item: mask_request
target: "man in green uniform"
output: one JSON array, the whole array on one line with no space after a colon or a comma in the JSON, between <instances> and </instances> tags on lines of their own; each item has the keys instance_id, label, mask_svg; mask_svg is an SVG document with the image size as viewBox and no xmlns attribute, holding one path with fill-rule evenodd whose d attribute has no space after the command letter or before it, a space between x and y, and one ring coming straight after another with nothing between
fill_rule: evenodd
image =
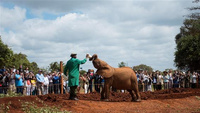
<instances>
[{"instance_id":1,"label":"man in green uniform","mask_svg":"<svg viewBox=\"0 0 200 113\"><path fill-rule=\"evenodd\" d=\"M72 53L71 55L71 59L67 61L67 64L65 65L64 72L65 75L69 75L68 79L69 83L68 81L68 85L70 88L70 95L69 99L72 100L78 100L78 98L76 96L76 92L75 92L77 88L77 87L79 84L79 68L80 64L84 64L87 60L88 57L89 59L89 55L87 54L85 59L81 60L75 58L77 58L77 54L76 53ZM68 74L66 73L68 70Z\"/></svg>"}]
</instances>

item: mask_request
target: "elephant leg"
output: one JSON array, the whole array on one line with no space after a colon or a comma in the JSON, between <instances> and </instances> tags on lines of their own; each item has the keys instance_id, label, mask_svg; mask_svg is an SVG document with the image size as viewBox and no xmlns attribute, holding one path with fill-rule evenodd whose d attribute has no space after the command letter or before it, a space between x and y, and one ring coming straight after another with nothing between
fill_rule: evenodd
<instances>
[{"instance_id":1,"label":"elephant leg","mask_svg":"<svg viewBox=\"0 0 200 113\"><path fill-rule=\"evenodd\" d=\"M101 100L105 99L105 88L104 86L101 92Z\"/></svg>"},{"instance_id":2,"label":"elephant leg","mask_svg":"<svg viewBox=\"0 0 200 113\"><path fill-rule=\"evenodd\" d=\"M105 87L105 100L103 101L109 101L109 96L110 88L109 84L106 84Z\"/></svg>"},{"instance_id":3,"label":"elephant leg","mask_svg":"<svg viewBox=\"0 0 200 113\"><path fill-rule=\"evenodd\" d=\"M131 96L132 97L132 101L136 100L135 99L134 95L132 91L133 90L127 90Z\"/></svg>"},{"instance_id":4,"label":"elephant leg","mask_svg":"<svg viewBox=\"0 0 200 113\"><path fill-rule=\"evenodd\" d=\"M137 99L138 100L134 100L138 102L141 101L141 97L139 93L138 87L137 83L134 88L133 86L133 89L136 95Z\"/></svg>"}]
</instances>

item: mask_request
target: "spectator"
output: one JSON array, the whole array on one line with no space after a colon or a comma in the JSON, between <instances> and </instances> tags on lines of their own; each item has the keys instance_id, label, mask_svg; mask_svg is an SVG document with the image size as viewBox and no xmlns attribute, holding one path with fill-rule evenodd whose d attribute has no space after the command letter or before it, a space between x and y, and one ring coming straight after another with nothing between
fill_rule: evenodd
<instances>
[{"instance_id":1,"label":"spectator","mask_svg":"<svg viewBox=\"0 0 200 113\"><path fill-rule=\"evenodd\" d=\"M2 74L3 76L3 74L6 70L6 69L5 65L1 70L0 68L0 74Z\"/></svg>"},{"instance_id":2,"label":"spectator","mask_svg":"<svg viewBox=\"0 0 200 113\"><path fill-rule=\"evenodd\" d=\"M88 77L89 83L88 92L89 94L89 92L92 93L93 84L93 80L94 76L93 77L93 72L90 71L92 70L89 70L87 75Z\"/></svg>"},{"instance_id":3,"label":"spectator","mask_svg":"<svg viewBox=\"0 0 200 113\"><path fill-rule=\"evenodd\" d=\"M29 68L27 66L26 69L24 71L25 73L29 73Z\"/></svg>"},{"instance_id":4,"label":"spectator","mask_svg":"<svg viewBox=\"0 0 200 113\"><path fill-rule=\"evenodd\" d=\"M180 75L180 88L184 88L185 86L185 79L186 75L185 77L185 72L181 72Z\"/></svg>"},{"instance_id":5,"label":"spectator","mask_svg":"<svg viewBox=\"0 0 200 113\"><path fill-rule=\"evenodd\" d=\"M191 75L190 71L188 71L185 78L185 88L189 88L190 86L190 75Z\"/></svg>"},{"instance_id":6,"label":"spectator","mask_svg":"<svg viewBox=\"0 0 200 113\"><path fill-rule=\"evenodd\" d=\"M147 91L152 91L152 86L151 88L152 84L152 73L149 73L148 76L148 87Z\"/></svg>"},{"instance_id":7,"label":"spectator","mask_svg":"<svg viewBox=\"0 0 200 113\"><path fill-rule=\"evenodd\" d=\"M15 92L23 94L23 85L24 87L23 80L23 72L19 73L19 70L16 70L15 79L15 83L17 91Z\"/></svg>"},{"instance_id":8,"label":"spectator","mask_svg":"<svg viewBox=\"0 0 200 113\"><path fill-rule=\"evenodd\" d=\"M172 88L173 86L173 75L171 70L170 69L168 74L169 76L169 88Z\"/></svg>"},{"instance_id":9,"label":"spectator","mask_svg":"<svg viewBox=\"0 0 200 113\"><path fill-rule=\"evenodd\" d=\"M14 74L16 71L16 69L14 65L12 71Z\"/></svg>"},{"instance_id":10,"label":"spectator","mask_svg":"<svg viewBox=\"0 0 200 113\"><path fill-rule=\"evenodd\" d=\"M41 71L40 69L38 74L36 74L36 78L37 82L36 81L37 87L37 95L38 95L42 94L43 96L43 91L44 79L44 75L42 73L42 69Z\"/></svg>"},{"instance_id":11,"label":"spectator","mask_svg":"<svg viewBox=\"0 0 200 113\"><path fill-rule=\"evenodd\" d=\"M75 90L76 92L77 87L79 84L79 70L80 64L84 64L87 60L86 58L89 58L89 54L87 54L85 59L83 60L75 59L77 58L77 54L73 53L71 55L71 59L69 60L68 61L64 69L64 74L68 75L69 73L69 79L68 77L69 82L68 86L70 87L70 95L69 99L74 100L78 100L76 96ZM66 73L68 70L68 74Z\"/></svg>"},{"instance_id":12,"label":"spectator","mask_svg":"<svg viewBox=\"0 0 200 113\"><path fill-rule=\"evenodd\" d=\"M54 94L58 94L59 88L59 82L60 78L57 72L55 70L54 74L53 79L54 93Z\"/></svg>"},{"instance_id":13,"label":"spectator","mask_svg":"<svg viewBox=\"0 0 200 113\"><path fill-rule=\"evenodd\" d=\"M23 72L23 69L21 64L19 68L19 73Z\"/></svg>"},{"instance_id":14,"label":"spectator","mask_svg":"<svg viewBox=\"0 0 200 113\"><path fill-rule=\"evenodd\" d=\"M47 78L47 74L44 74L44 90L43 94L46 95L44 94L48 94L49 81L48 76Z\"/></svg>"},{"instance_id":15,"label":"spectator","mask_svg":"<svg viewBox=\"0 0 200 113\"><path fill-rule=\"evenodd\" d=\"M173 88L178 88L179 86L179 75L177 71L174 71L173 78Z\"/></svg>"},{"instance_id":16,"label":"spectator","mask_svg":"<svg viewBox=\"0 0 200 113\"><path fill-rule=\"evenodd\" d=\"M88 92L89 81L87 76L87 72L86 74L85 72L81 78L83 81L83 85L84 93L87 94Z\"/></svg>"},{"instance_id":17,"label":"spectator","mask_svg":"<svg viewBox=\"0 0 200 113\"><path fill-rule=\"evenodd\" d=\"M68 85L69 82L67 77L66 83L66 87L68 94L70 91L70 87Z\"/></svg>"},{"instance_id":18,"label":"spectator","mask_svg":"<svg viewBox=\"0 0 200 113\"><path fill-rule=\"evenodd\" d=\"M198 78L198 88L200 88L200 74L198 73L197 72Z\"/></svg>"},{"instance_id":19,"label":"spectator","mask_svg":"<svg viewBox=\"0 0 200 113\"><path fill-rule=\"evenodd\" d=\"M0 72L0 94L3 93L2 85L3 81L2 82L3 78L3 76Z\"/></svg>"},{"instance_id":20,"label":"spectator","mask_svg":"<svg viewBox=\"0 0 200 113\"><path fill-rule=\"evenodd\" d=\"M15 82L15 72L13 72L13 70L9 73L11 73L9 77L9 88L11 92L15 92L16 91Z\"/></svg>"},{"instance_id":21,"label":"spectator","mask_svg":"<svg viewBox=\"0 0 200 113\"><path fill-rule=\"evenodd\" d=\"M162 88L163 81L162 83L163 80L163 77L161 73L159 71L158 75L157 84L157 89L159 90L163 89Z\"/></svg>"},{"instance_id":22,"label":"spectator","mask_svg":"<svg viewBox=\"0 0 200 113\"><path fill-rule=\"evenodd\" d=\"M26 95L31 95L31 82L30 82L32 78L30 74L25 72L24 75L25 75L24 78L24 84L26 91Z\"/></svg>"},{"instance_id":23,"label":"spectator","mask_svg":"<svg viewBox=\"0 0 200 113\"><path fill-rule=\"evenodd\" d=\"M64 77L62 77L63 79L63 94L66 94L67 86L66 85L66 81Z\"/></svg>"},{"instance_id":24,"label":"spectator","mask_svg":"<svg viewBox=\"0 0 200 113\"><path fill-rule=\"evenodd\" d=\"M10 73L9 75L8 70L7 70L3 72L2 86L2 87L4 95L5 94L7 94L7 92L9 85L9 79Z\"/></svg>"},{"instance_id":25,"label":"spectator","mask_svg":"<svg viewBox=\"0 0 200 113\"><path fill-rule=\"evenodd\" d=\"M154 72L156 73L153 73L152 79L153 83L153 87L154 91L157 90L157 83L158 71Z\"/></svg>"},{"instance_id":26,"label":"spectator","mask_svg":"<svg viewBox=\"0 0 200 113\"><path fill-rule=\"evenodd\" d=\"M101 79L101 75L99 75L96 73L95 72L94 79L95 91L99 93L100 93L100 89Z\"/></svg>"},{"instance_id":27,"label":"spectator","mask_svg":"<svg viewBox=\"0 0 200 113\"><path fill-rule=\"evenodd\" d=\"M138 72L136 70L135 73L137 77L137 81L139 84L140 77Z\"/></svg>"},{"instance_id":28,"label":"spectator","mask_svg":"<svg viewBox=\"0 0 200 113\"><path fill-rule=\"evenodd\" d=\"M53 93L53 74L51 73L50 72L47 76L49 80L49 86L48 90L50 91L48 91L50 95L51 94Z\"/></svg>"},{"instance_id":29,"label":"spectator","mask_svg":"<svg viewBox=\"0 0 200 113\"><path fill-rule=\"evenodd\" d=\"M149 76L147 72L148 71L144 71L144 76L143 74L144 78L144 82L143 80L144 86L144 91L148 91L148 88Z\"/></svg>"},{"instance_id":30,"label":"spectator","mask_svg":"<svg viewBox=\"0 0 200 113\"><path fill-rule=\"evenodd\" d=\"M196 88L197 78L197 73L195 72L193 72L192 77L192 88Z\"/></svg>"},{"instance_id":31,"label":"spectator","mask_svg":"<svg viewBox=\"0 0 200 113\"><path fill-rule=\"evenodd\" d=\"M143 70L139 70L139 85L138 83L139 91L142 92L143 91L143 87L144 87L143 83L144 79L144 74Z\"/></svg>"},{"instance_id":32,"label":"spectator","mask_svg":"<svg viewBox=\"0 0 200 113\"><path fill-rule=\"evenodd\" d=\"M193 74L194 72L190 74L190 88L192 88L193 80Z\"/></svg>"},{"instance_id":33,"label":"spectator","mask_svg":"<svg viewBox=\"0 0 200 113\"><path fill-rule=\"evenodd\" d=\"M167 71L164 71L163 74L164 74L163 79L164 85L164 89L168 89L169 87L169 76Z\"/></svg>"},{"instance_id":34,"label":"spectator","mask_svg":"<svg viewBox=\"0 0 200 113\"><path fill-rule=\"evenodd\" d=\"M31 83L31 93L32 95L36 95L36 90L37 92L36 87L36 77L34 76L32 76Z\"/></svg>"}]
</instances>

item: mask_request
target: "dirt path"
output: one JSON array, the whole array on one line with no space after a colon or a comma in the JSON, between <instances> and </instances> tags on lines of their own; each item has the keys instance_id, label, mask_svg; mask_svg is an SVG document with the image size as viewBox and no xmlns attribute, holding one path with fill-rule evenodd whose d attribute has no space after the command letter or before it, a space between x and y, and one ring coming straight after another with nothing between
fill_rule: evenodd
<instances>
[{"instance_id":1,"label":"dirt path","mask_svg":"<svg viewBox=\"0 0 200 113\"><path fill-rule=\"evenodd\" d=\"M0 104L6 104L10 103L9 107L10 109L9 113L22 113L22 103L25 102L33 102L38 106L43 106L43 104L47 104L48 106L52 106L61 107L62 110L65 110L73 112L94 113L94 112L101 113L132 113L136 112L143 113L151 112L152 113L156 112L167 113L175 113L180 112L185 113L196 112L200 112L200 89L169 89L171 90L166 90L151 92L141 92L140 95L141 93L142 102L131 102L131 96L127 93L120 93L112 92L110 95L110 102L106 102L100 101L100 94L98 93L82 94L78 94L79 101L76 101L68 100L69 94L57 95L52 94L39 96L12 97L2 98L0 100Z\"/></svg>"},{"instance_id":2,"label":"dirt path","mask_svg":"<svg viewBox=\"0 0 200 113\"><path fill-rule=\"evenodd\" d=\"M196 112L200 112L200 100L199 100L194 96L185 98L177 99L173 99L153 100L144 100L141 102L109 102L93 101L81 100L76 102L72 101L71 100L70 105L68 105L69 101L67 100L63 102L66 103L66 106L63 106L62 110L66 110L74 112L93 113L148 113L156 113L180 113L178 112L185 113Z\"/></svg>"}]
</instances>

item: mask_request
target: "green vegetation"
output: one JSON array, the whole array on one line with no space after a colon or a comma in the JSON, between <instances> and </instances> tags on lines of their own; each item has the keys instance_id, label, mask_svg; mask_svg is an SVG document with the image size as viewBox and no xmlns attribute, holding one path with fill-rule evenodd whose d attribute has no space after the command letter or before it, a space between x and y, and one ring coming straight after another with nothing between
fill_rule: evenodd
<instances>
[{"instance_id":1,"label":"green vegetation","mask_svg":"<svg viewBox=\"0 0 200 113\"><path fill-rule=\"evenodd\" d=\"M7 112L11 109L10 108L9 106L11 105L11 102L8 102L7 106L6 104L0 104L0 112L7 113L9 113Z\"/></svg>"},{"instance_id":2,"label":"green vegetation","mask_svg":"<svg viewBox=\"0 0 200 113\"><path fill-rule=\"evenodd\" d=\"M13 97L24 96L22 94L18 94L14 92L10 91L8 91L7 94L0 94L0 98L9 97Z\"/></svg>"},{"instance_id":3,"label":"green vegetation","mask_svg":"<svg viewBox=\"0 0 200 113\"><path fill-rule=\"evenodd\" d=\"M149 72L153 72L153 68L151 66L143 65L145 64L141 64L137 66L136 66L133 67L134 72L135 71L141 70L145 70Z\"/></svg>"},{"instance_id":4,"label":"green vegetation","mask_svg":"<svg viewBox=\"0 0 200 113\"><path fill-rule=\"evenodd\" d=\"M21 101L20 99L18 100L20 104L21 102L21 107L22 111L24 111L26 113L69 113L66 111L61 111L60 108L62 107L50 106L49 106L46 104L41 100L36 98L36 101L40 102L42 105L42 107L38 107L34 102L35 101L31 102ZM10 109L10 107L12 103L9 101L7 104L3 103L5 104L0 104L0 113L8 113ZM14 93L9 92L6 96L5 94L0 95L0 98L7 97L11 97L22 96L22 95Z\"/></svg>"},{"instance_id":5,"label":"green vegetation","mask_svg":"<svg viewBox=\"0 0 200 113\"><path fill-rule=\"evenodd\" d=\"M200 97L198 96L194 96L199 100L200 100Z\"/></svg>"},{"instance_id":6,"label":"green vegetation","mask_svg":"<svg viewBox=\"0 0 200 113\"><path fill-rule=\"evenodd\" d=\"M37 105L33 102L21 102L22 106L22 110L26 113L69 113L66 111L60 111L60 107L54 107L56 106L51 107L53 106L49 106L43 103L43 101L41 102L43 105L43 107L41 107L35 106Z\"/></svg>"},{"instance_id":7,"label":"green vegetation","mask_svg":"<svg viewBox=\"0 0 200 113\"><path fill-rule=\"evenodd\" d=\"M176 43L175 59L174 61L176 66L180 69L184 70L197 71L200 69L200 48L200 16L198 12L200 11L200 6L195 6L188 9L192 12L191 14L186 17L188 17L184 22L180 29L180 33L176 35L175 39ZM195 0L194 3L196 3L200 2L199 0Z\"/></svg>"},{"instance_id":8,"label":"green vegetation","mask_svg":"<svg viewBox=\"0 0 200 113\"><path fill-rule=\"evenodd\" d=\"M13 50L9 48L8 45L4 44L1 39L1 36L0 39L0 68L3 68L5 66L7 68L13 68L14 65L16 69L20 69L19 68L22 64L24 70L27 67L29 67L29 70L31 70L35 73L38 72L38 67L37 63L33 62L29 62L29 60L28 60L26 55L22 53L17 54L12 51Z\"/></svg>"},{"instance_id":9,"label":"green vegetation","mask_svg":"<svg viewBox=\"0 0 200 113\"><path fill-rule=\"evenodd\" d=\"M128 65L124 62L122 62L118 64L118 67L124 67Z\"/></svg>"}]
</instances>

